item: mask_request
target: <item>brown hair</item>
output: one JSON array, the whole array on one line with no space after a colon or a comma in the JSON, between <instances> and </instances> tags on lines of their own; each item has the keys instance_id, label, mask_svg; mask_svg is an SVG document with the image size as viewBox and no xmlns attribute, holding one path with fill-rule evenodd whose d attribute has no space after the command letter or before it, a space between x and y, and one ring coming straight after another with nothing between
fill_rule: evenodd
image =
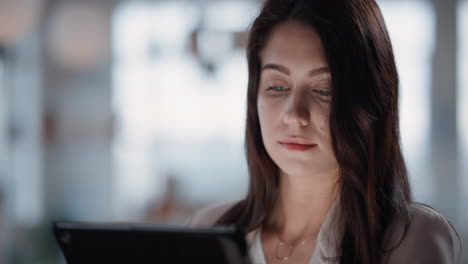
<instances>
[{"instance_id":1,"label":"brown hair","mask_svg":"<svg viewBox=\"0 0 468 264\"><path fill-rule=\"evenodd\" d=\"M391 44L382 15L374 0L272 0L266 1L261 12L252 25L247 48L248 70L249 75L247 101L247 119L245 139L246 154L250 177L250 182L247 196L228 211L218 220L216 224L237 224L249 232L262 225L268 218L278 195L279 171L277 166L268 155L262 140L257 109L257 98L261 66L259 54L272 30L275 26L288 20L294 20L309 26L316 31L322 41L331 75L334 92L331 104L330 127L333 149L340 168L340 201L344 224L344 231L341 246L341 263L376 263L381 260L383 237L394 216L399 215L409 223L409 214L408 205L411 199L406 167L400 150L398 108L398 77Z\"/></svg>"}]
</instances>

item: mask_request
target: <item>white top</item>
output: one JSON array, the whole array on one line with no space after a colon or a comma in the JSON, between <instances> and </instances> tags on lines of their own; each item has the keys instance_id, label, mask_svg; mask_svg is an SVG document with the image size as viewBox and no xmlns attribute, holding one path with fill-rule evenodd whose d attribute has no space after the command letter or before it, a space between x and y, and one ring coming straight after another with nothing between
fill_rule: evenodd
<instances>
[{"instance_id":1,"label":"white top","mask_svg":"<svg viewBox=\"0 0 468 264\"><path fill-rule=\"evenodd\" d=\"M267 264L266 257L265 257L261 241L261 228L259 228L257 232L255 234L251 245L249 249L249 254L252 262L250 263L255 264ZM336 263L332 260L328 261L324 259L319 258L318 252L317 254L318 247L316 246L312 257L309 261L308 264L324 263Z\"/></svg>"},{"instance_id":2,"label":"white top","mask_svg":"<svg viewBox=\"0 0 468 264\"><path fill-rule=\"evenodd\" d=\"M334 231L341 230L341 224L339 214L339 197L333 203L319 232L315 249L311 258L308 262L308 264L315 264L324 263L335 264L339 263L339 253L336 246L341 239L340 234L342 234ZM253 237L249 249L249 254L253 264L267 264L261 240L261 227L254 231Z\"/></svg>"}]
</instances>

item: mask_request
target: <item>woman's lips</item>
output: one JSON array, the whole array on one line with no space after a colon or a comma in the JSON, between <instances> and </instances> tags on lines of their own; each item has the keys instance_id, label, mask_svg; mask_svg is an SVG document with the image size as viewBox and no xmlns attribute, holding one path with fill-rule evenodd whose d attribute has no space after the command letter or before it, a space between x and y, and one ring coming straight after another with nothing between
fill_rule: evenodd
<instances>
[{"instance_id":1,"label":"woman's lips","mask_svg":"<svg viewBox=\"0 0 468 264\"><path fill-rule=\"evenodd\" d=\"M291 143L279 142L282 146L289 150L298 151L303 151L307 150L316 146L316 144L303 144Z\"/></svg>"}]
</instances>

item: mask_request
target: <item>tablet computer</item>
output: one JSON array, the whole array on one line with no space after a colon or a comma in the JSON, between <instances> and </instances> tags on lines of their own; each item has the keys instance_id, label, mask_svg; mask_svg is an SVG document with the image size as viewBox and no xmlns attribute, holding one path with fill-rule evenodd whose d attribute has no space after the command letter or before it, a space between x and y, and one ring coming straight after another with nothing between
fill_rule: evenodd
<instances>
[{"instance_id":1,"label":"tablet computer","mask_svg":"<svg viewBox=\"0 0 468 264\"><path fill-rule=\"evenodd\" d=\"M130 263L134 264L145 263L189 263L250 264L248 249L243 230L235 226L218 226L202 228L190 228L181 226L157 224L125 223L65 222L53 222L53 230L55 238L68 264L119 263Z\"/></svg>"}]
</instances>

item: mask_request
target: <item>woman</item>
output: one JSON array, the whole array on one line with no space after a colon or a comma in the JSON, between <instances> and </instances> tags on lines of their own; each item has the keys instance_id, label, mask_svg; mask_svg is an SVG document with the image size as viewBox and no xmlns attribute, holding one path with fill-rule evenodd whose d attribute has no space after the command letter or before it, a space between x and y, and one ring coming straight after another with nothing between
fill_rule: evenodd
<instances>
[{"instance_id":1,"label":"woman","mask_svg":"<svg viewBox=\"0 0 468 264\"><path fill-rule=\"evenodd\" d=\"M459 256L455 237L456 233L448 221L434 209L411 201L407 172L399 144L398 97L398 77L391 44L380 10L373 0L271 0L266 2L259 16L252 25L247 50L249 76L246 136L246 150L250 176L250 186L245 199L231 203L218 205L200 210L189 221L190 226L221 224L238 224L248 232L247 239L250 245L250 253L254 263L455 263Z\"/></svg>"}]
</instances>

